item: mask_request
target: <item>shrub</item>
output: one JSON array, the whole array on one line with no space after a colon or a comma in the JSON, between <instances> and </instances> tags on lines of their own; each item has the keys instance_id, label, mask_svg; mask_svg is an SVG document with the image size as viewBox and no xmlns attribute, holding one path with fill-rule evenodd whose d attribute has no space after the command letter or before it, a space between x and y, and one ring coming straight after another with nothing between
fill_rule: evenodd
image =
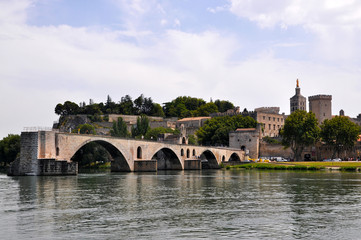
<instances>
[{"instance_id":1,"label":"shrub","mask_svg":"<svg viewBox=\"0 0 361 240\"><path fill-rule=\"evenodd\" d=\"M358 168L357 167L349 166L345 166L340 168L342 172L343 171L357 171Z\"/></svg>"}]
</instances>

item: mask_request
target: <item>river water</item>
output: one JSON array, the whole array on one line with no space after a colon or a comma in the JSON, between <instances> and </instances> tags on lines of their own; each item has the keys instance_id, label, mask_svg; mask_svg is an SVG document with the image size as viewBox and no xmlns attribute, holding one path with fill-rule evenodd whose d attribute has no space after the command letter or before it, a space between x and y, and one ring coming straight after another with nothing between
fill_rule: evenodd
<instances>
[{"instance_id":1,"label":"river water","mask_svg":"<svg viewBox=\"0 0 361 240\"><path fill-rule=\"evenodd\" d=\"M329 172L267 171L253 170L209 170L207 171L172 171L152 173L106 173L81 174L77 176L45 177L9 177L0 173L0 239L221 239L361 239L361 173Z\"/></svg>"}]
</instances>

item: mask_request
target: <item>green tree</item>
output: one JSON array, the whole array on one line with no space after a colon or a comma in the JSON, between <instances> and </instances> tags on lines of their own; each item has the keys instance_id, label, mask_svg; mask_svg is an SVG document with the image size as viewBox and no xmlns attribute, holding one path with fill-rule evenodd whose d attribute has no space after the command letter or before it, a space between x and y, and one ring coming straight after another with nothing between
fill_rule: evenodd
<instances>
[{"instance_id":1,"label":"green tree","mask_svg":"<svg viewBox=\"0 0 361 240\"><path fill-rule=\"evenodd\" d=\"M215 117L208 120L196 133L198 139L198 143L205 145L222 145L226 146L229 145L229 137L228 135L230 131L234 131L238 128L253 128L257 126L257 122L253 118L249 117L250 116L245 117L241 115L237 115L233 116L227 116Z\"/></svg>"},{"instance_id":2,"label":"green tree","mask_svg":"<svg viewBox=\"0 0 361 240\"><path fill-rule=\"evenodd\" d=\"M161 106L159 106L161 105L157 103L153 103L153 106L151 114L153 116L164 117L165 115Z\"/></svg>"},{"instance_id":3,"label":"green tree","mask_svg":"<svg viewBox=\"0 0 361 240\"><path fill-rule=\"evenodd\" d=\"M110 131L111 136L122 137L128 137L129 135L127 128L127 124L125 123L121 117L120 116L117 120L117 122L113 122L113 125L111 130Z\"/></svg>"},{"instance_id":4,"label":"green tree","mask_svg":"<svg viewBox=\"0 0 361 240\"><path fill-rule=\"evenodd\" d=\"M192 115L195 116L208 116L212 113L214 113L218 112L218 108L216 104L212 102L208 103L207 103L201 106L196 110L194 111Z\"/></svg>"},{"instance_id":5,"label":"green tree","mask_svg":"<svg viewBox=\"0 0 361 240\"><path fill-rule=\"evenodd\" d=\"M118 112L117 111L117 107L116 103L112 101L111 97L108 95L107 94L107 99L106 103L103 107L102 112L110 114Z\"/></svg>"},{"instance_id":6,"label":"green tree","mask_svg":"<svg viewBox=\"0 0 361 240\"><path fill-rule=\"evenodd\" d=\"M198 108L206 103L203 99L195 98L187 96L181 96L183 97L178 97L170 102L165 103L163 108L164 112L167 117L175 117L182 118L191 116L191 111L194 111L198 109Z\"/></svg>"},{"instance_id":7,"label":"green tree","mask_svg":"<svg viewBox=\"0 0 361 240\"><path fill-rule=\"evenodd\" d=\"M320 129L318 125L318 122L315 116L312 112L307 113L306 111L297 110L290 115L285 121L284 127L281 129L280 134L282 137L282 145L286 147L286 148L291 147L292 152L293 150L295 160L298 161L302 160L301 154L305 147L310 146L316 143L319 139L320 133Z\"/></svg>"},{"instance_id":8,"label":"green tree","mask_svg":"<svg viewBox=\"0 0 361 240\"><path fill-rule=\"evenodd\" d=\"M321 137L322 141L332 148L333 148L333 151L332 158L334 158L337 152L339 156L340 151L343 150L351 149L354 145L359 137L360 133L360 127L356 124L350 121L348 117L342 116L337 116L329 120L327 118L321 125Z\"/></svg>"},{"instance_id":9,"label":"green tree","mask_svg":"<svg viewBox=\"0 0 361 240\"><path fill-rule=\"evenodd\" d=\"M110 161L111 157L109 153L104 147L99 144L95 142L91 142L85 145L76 152L72 158L72 160L78 162L79 164L79 168L98 168L98 166L105 163Z\"/></svg>"},{"instance_id":10,"label":"green tree","mask_svg":"<svg viewBox=\"0 0 361 240\"><path fill-rule=\"evenodd\" d=\"M101 115L103 114L101 110L102 106L101 108L101 105L97 104L91 104L93 105L89 105L85 106L85 114L93 115L98 114L96 115Z\"/></svg>"},{"instance_id":11,"label":"green tree","mask_svg":"<svg viewBox=\"0 0 361 240\"><path fill-rule=\"evenodd\" d=\"M76 103L69 101L67 101L63 103L65 104L57 104L55 108L55 112L56 114L64 116L65 115L73 115L78 114L80 109L78 105Z\"/></svg>"},{"instance_id":12,"label":"green tree","mask_svg":"<svg viewBox=\"0 0 361 240\"><path fill-rule=\"evenodd\" d=\"M157 140L159 134L168 133L179 134L179 130L174 130L170 128L158 127L157 128L149 129L145 135L145 139L152 140Z\"/></svg>"},{"instance_id":13,"label":"green tree","mask_svg":"<svg viewBox=\"0 0 361 240\"><path fill-rule=\"evenodd\" d=\"M138 137L145 136L145 135L150 128L149 123L149 118L145 115L141 115L141 116L137 118L137 123L135 127L132 127L132 136L134 137Z\"/></svg>"},{"instance_id":14,"label":"green tree","mask_svg":"<svg viewBox=\"0 0 361 240\"><path fill-rule=\"evenodd\" d=\"M217 107L218 107L218 111L221 112L225 112L230 109L234 109L234 107L233 103L229 102L230 101L221 100L217 100L214 102Z\"/></svg>"},{"instance_id":15,"label":"green tree","mask_svg":"<svg viewBox=\"0 0 361 240\"><path fill-rule=\"evenodd\" d=\"M0 142L0 162L5 166L16 159L16 157L18 157L20 153L20 137L19 135L9 134L7 137L3 138Z\"/></svg>"},{"instance_id":16,"label":"green tree","mask_svg":"<svg viewBox=\"0 0 361 240\"><path fill-rule=\"evenodd\" d=\"M134 104L131 97L129 95L125 95L127 96L122 97L119 105L120 109L120 113L128 115L133 115L135 111L134 110Z\"/></svg>"},{"instance_id":17,"label":"green tree","mask_svg":"<svg viewBox=\"0 0 361 240\"><path fill-rule=\"evenodd\" d=\"M89 124L81 124L80 125L79 124L75 130L74 128L73 132L77 133L78 132L81 134L94 134L94 135L96 134L95 129L95 127L93 125Z\"/></svg>"},{"instance_id":18,"label":"green tree","mask_svg":"<svg viewBox=\"0 0 361 240\"><path fill-rule=\"evenodd\" d=\"M189 135L188 138L188 144L193 145L198 145L197 138L193 135Z\"/></svg>"}]
</instances>

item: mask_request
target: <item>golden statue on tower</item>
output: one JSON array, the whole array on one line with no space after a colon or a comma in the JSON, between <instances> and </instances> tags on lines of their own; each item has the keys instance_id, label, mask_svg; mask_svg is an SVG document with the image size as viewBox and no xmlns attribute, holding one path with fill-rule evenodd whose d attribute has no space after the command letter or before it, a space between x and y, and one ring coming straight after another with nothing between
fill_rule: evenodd
<instances>
[{"instance_id":1,"label":"golden statue on tower","mask_svg":"<svg viewBox=\"0 0 361 240\"><path fill-rule=\"evenodd\" d=\"M296 83L297 81L297 83L296 87L299 88L299 80L297 79Z\"/></svg>"}]
</instances>

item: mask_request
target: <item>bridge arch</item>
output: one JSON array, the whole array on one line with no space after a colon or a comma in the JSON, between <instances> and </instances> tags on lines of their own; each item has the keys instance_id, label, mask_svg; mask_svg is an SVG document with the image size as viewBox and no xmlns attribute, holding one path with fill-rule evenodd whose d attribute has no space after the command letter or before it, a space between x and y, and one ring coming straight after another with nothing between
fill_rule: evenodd
<instances>
[{"instance_id":1,"label":"bridge arch","mask_svg":"<svg viewBox=\"0 0 361 240\"><path fill-rule=\"evenodd\" d=\"M153 155L152 160L156 160L157 162L157 170L182 170L183 168L180 160L176 153L171 149L166 147L160 149Z\"/></svg>"},{"instance_id":2,"label":"bridge arch","mask_svg":"<svg viewBox=\"0 0 361 240\"><path fill-rule=\"evenodd\" d=\"M213 152L209 150L205 150L200 156L201 161L202 165L202 169L216 169L220 168L216 157L213 153Z\"/></svg>"},{"instance_id":3,"label":"bridge arch","mask_svg":"<svg viewBox=\"0 0 361 240\"><path fill-rule=\"evenodd\" d=\"M95 139L97 140L92 140L90 141L88 140L82 143L77 147L75 152L72 155L71 159L73 162L73 157L86 145L90 143L94 142L100 145L106 149L112 158L111 161L111 171L117 171L130 172L131 170L129 164L122 151L111 143L107 141L103 140Z\"/></svg>"},{"instance_id":4,"label":"bridge arch","mask_svg":"<svg viewBox=\"0 0 361 240\"><path fill-rule=\"evenodd\" d=\"M228 160L230 162L240 162L241 160L238 154L236 153L232 153L232 154Z\"/></svg>"}]
</instances>

